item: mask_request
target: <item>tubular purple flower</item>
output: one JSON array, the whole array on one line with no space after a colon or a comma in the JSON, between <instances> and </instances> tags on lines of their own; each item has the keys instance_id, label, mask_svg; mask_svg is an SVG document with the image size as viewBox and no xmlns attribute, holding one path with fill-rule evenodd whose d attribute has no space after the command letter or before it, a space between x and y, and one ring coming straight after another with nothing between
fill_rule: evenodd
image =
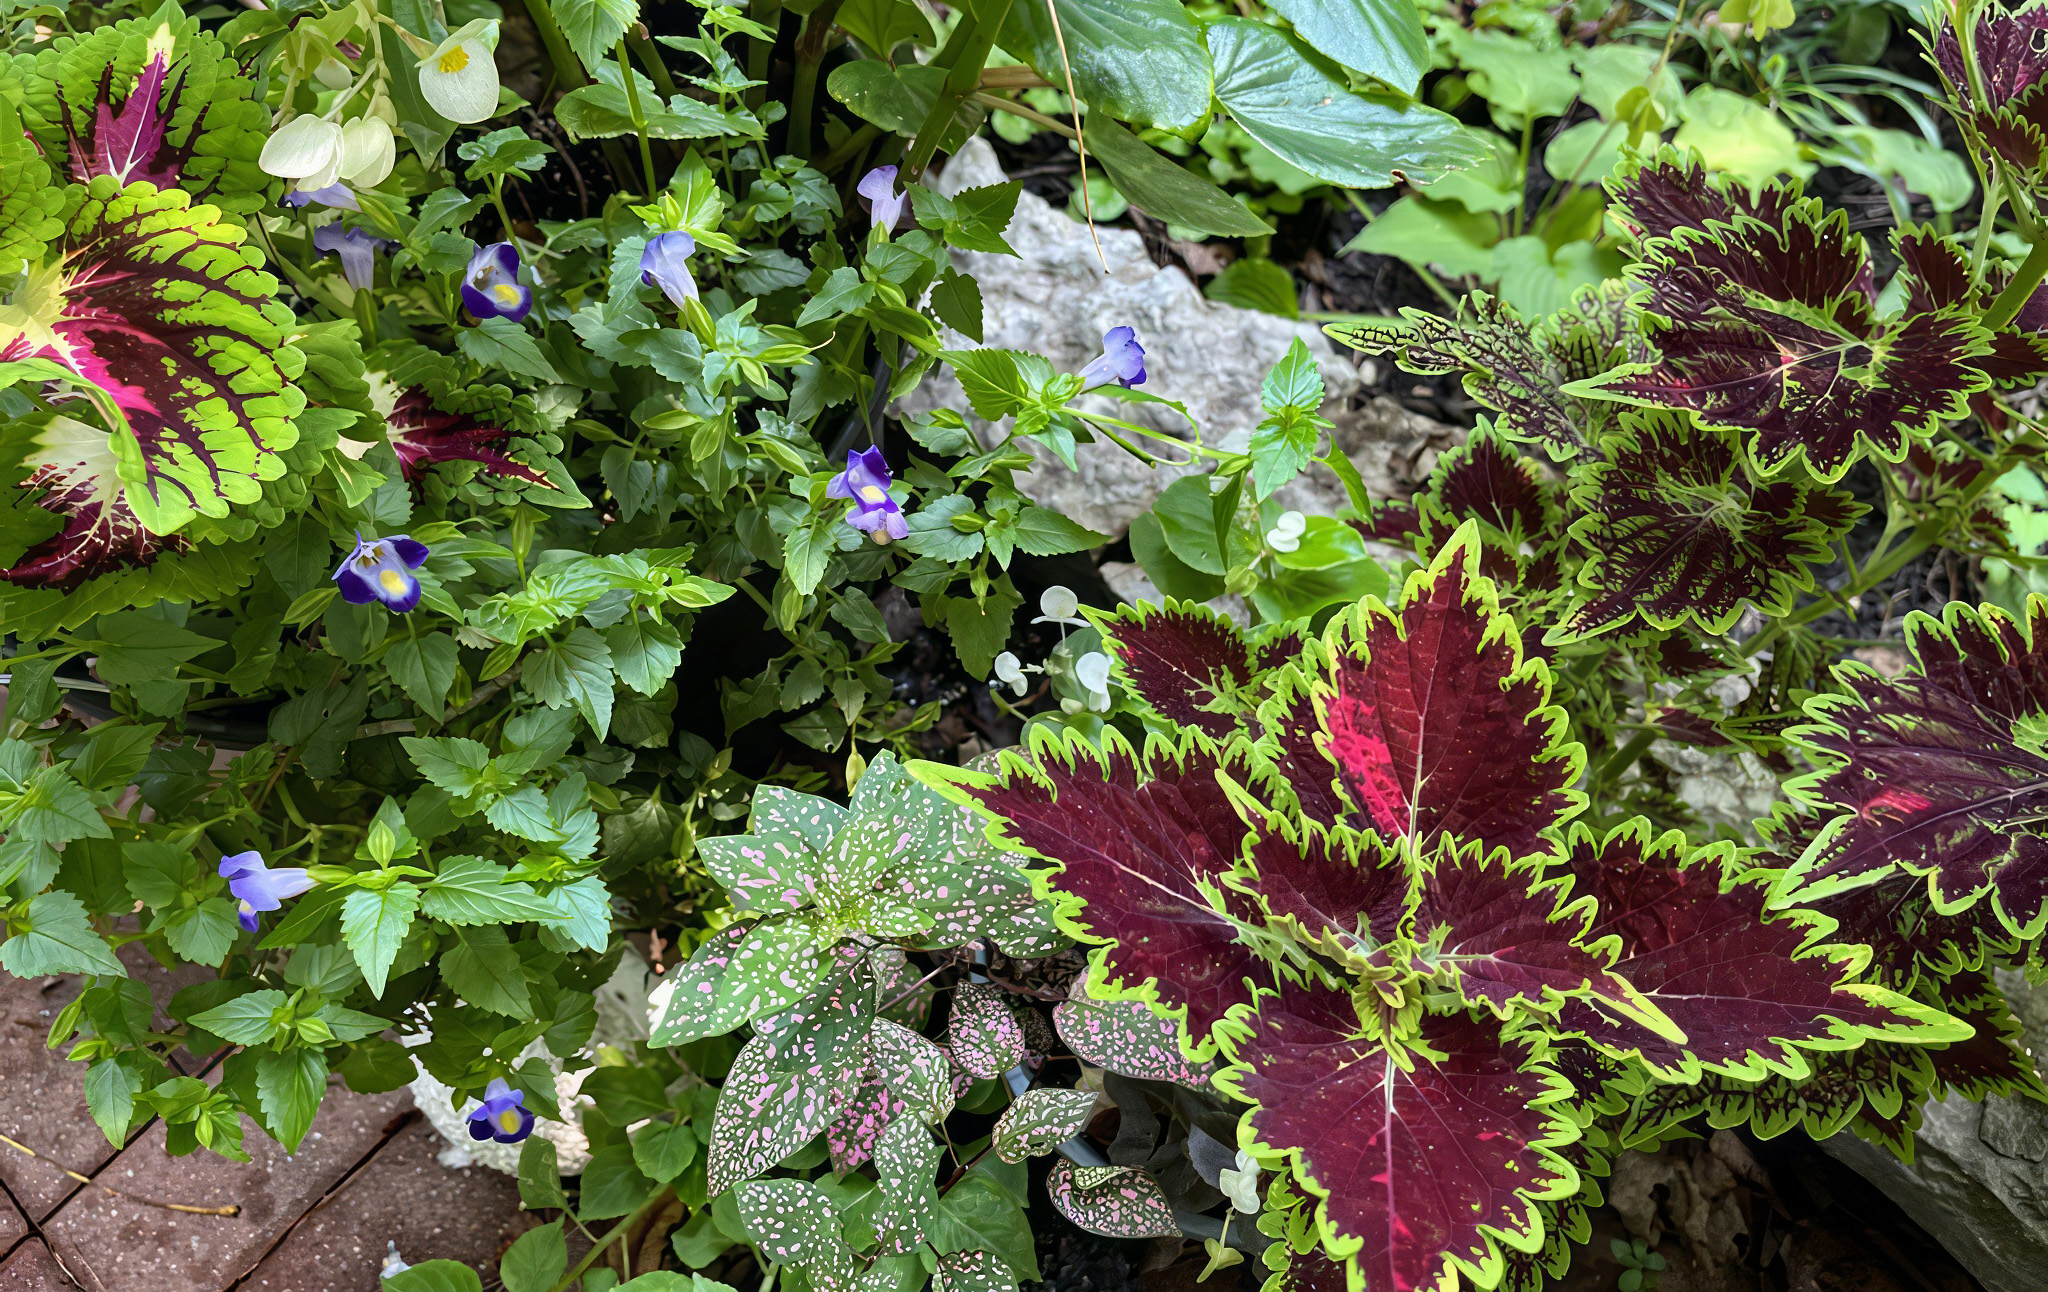
<instances>
[{"instance_id":1,"label":"tubular purple flower","mask_svg":"<svg viewBox=\"0 0 2048 1292\"><path fill-rule=\"evenodd\" d=\"M321 188L312 190L295 190L284 195L280 204L294 208L301 208L316 202L325 207L359 212L360 206L351 189L343 183L337 182Z\"/></svg>"},{"instance_id":2,"label":"tubular purple flower","mask_svg":"<svg viewBox=\"0 0 2048 1292\"><path fill-rule=\"evenodd\" d=\"M689 300L698 297L698 288L688 263L696 248L696 241L688 232L672 231L660 234L649 240L642 253L640 264L643 283L657 285L679 310Z\"/></svg>"},{"instance_id":3,"label":"tubular purple flower","mask_svg":"<svg viewBox=\"0 0 2048 1292\"><path fill-rule=\"evenodd\" d=\"M389 240L365 232L357 228L344 228L337 222L324 225L314 231L313 240L315 247L324 253L339 254L345 279L351 287L359 290L371 287L374 281L376 252L396 244Z\"/></svg>"},{"instance_id":4,"label":"tubular purple flower","mask_svg":"<svg viewBox=\"0 0 2048 1292\"><path fill-rule=\"evenodd\" d=\"M1114 382L1128 389L1145 381L1144 350L1137 340L1135 330L1127 325L1111 328L1104 336L1102 353L1083 367L1079 374L1084 392Z\"/></svg>"},{"instance_id":5,"label":"tubular purple flower","mask_svg":"<svg viewBox=\"0 0 2048 1292\"><path fill-rule=\"evenodd\" d=\"M478 248L471 258L464 275L462 298L466 309L479 320L494 317L503 317L515 322L523 320L532 308L532 291L518 280L521 263L518 251L511 242L496 242Z\"/></svg>"},{"instance_id":6,"label":"tubular purple flower","mask_svg":"<svg viewBox=\"0 0 2048 1292\"><path fill-rule=\"evenodd\" d=\"M854 504L844 518L855 529L868 534L878 545L907 538L909 531L900 506L890 495L891 474L879 447L871 447L863 451L848 451L846 469L829 483L827 497L852 500Z\"/></svg>"},{"instance_id":7,"label":"tubular purple flower","mask_svg":"<svg viewBox=\"0 0 2048 1292\"><path fill-rule=\"evenodd\" d=\"M897 188L898 167L893 165L878 166L866 173L858 183L855 191L864 201L872 216L872 226L893 232L901 222L908 206L908 196Z\"/></svg>"},{"instance_id":8,"label":"tubular purple flower","mask_svg":"<svg viewBox=\"0 0 2048 1292\"><path fill-rule=\"evenodd\" d=\"M245 931L254 932L259 929L260 913L279 910L283 901L309 891L315 884L304 868L293 867L267 868L259 851L251 850L221 858L218 873L229 881L230 894L238 901L238 920Z\"/></svg>"},{"instance_id":9,"label":"tubular purple flower","mask_svg":"<svg viewBox=\"0 0 2048 1292\"><path fill-rule=\"evenodd\" d=\"M512 1089L504 1079L494 1079L487 1087L483 1100L472 1105L467 1112L469 1135L476 1140L488 1139L503 1144L516 1143L528 1138L535 1124L535 1115L523 1106L524 1092Z\"/></svg>"},{"instance_id":10,"label":"tubular purple flower","mask_svg":"<svg viewBox=\"0 0 2048 1292\"><path fill-rule=\"evenodd\" d=\"M409 612L418 605L421 594L420 584L412 571L422 565L429 554L427 546L403 534L380 539L364 539L358 534L356 546L335 571L333 578L344 600L352 604L365 604L374 600L399 613Z\"/></svg>"}]
</instances>

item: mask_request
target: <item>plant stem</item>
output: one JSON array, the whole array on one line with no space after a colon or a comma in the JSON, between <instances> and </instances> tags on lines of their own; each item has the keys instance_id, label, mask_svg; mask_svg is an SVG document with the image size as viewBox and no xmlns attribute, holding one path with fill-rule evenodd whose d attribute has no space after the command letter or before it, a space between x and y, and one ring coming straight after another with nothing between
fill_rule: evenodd
<instances>
[{"instance_id":1,"label":"plant stem","mask_svg":"<svg viewBox=\"0 0 2048 1292\"><path fill-rule=\"evenodd\" d=\"M816 84L831 31L843 0L827 0L805 18L802 30L795 44L795 70L790 99L787 152L804 158L809 155L812 139Z\"/></svg>"},{"instance_id":2,"label":"plant stem","mask_svg":"<svg viewBox=\"0 0 2048 1292\"><path fill-rule=\"evenodd\" d=\"M621 70L627 100L629 117L635 128L646 187L646 193L651 199L658 190L646 118L636 83L637 77L631 66L625 41L622 37L615 48L615 55Z\"/></svg>"},{"instance_id":3,"label":"plant stem","mask_svg":"<svg viewBox=\"0 0 2048 1292\"><path fill-rule=\"evenodd\" d=\"M576 1285L581 1276L611 1244L624 1238L628 1231L652 1209L666 1200L672 1190L666 1187L656 1191L649 1199L623 1218L612 1228L558 1281L552 1285L550 1292L565 1292Z\"/></svg>"},{"instance_id":4,"label":"plant stem","mask_svg":"<svg viewBox=\"0 0 2048 1292\"><path fill-rule=\"evenodd\" d=\"M2011 281L1994 301L1982 319L1984 326L1995 331L2010 323L2048 272L2048 237L2043 237L2035 242Z\"/></svg>"},{"instance_id":5,"label":"plant stem","mask_svg":"<svg viewBox=\"0 0 2048 1292\"><path fill-rule=\"evenodd\" d=\"M746 102L750 108L759 109L766 101L768 75L773 51L773 41L749 36L747 71L748 79L764 83L750 88L746 91ZM753 0L749 13L750 18L773 31L778 30L783 8L783 0Z\"/></svg>"},{"instance_id":6,"label":"plant stem","mask_svg":"<svg viewBox=\"0 0 2048 1292\"><path fill-rule=\"evenodd\" d=\"M671 74L666 67L659 50L647 36L643 28L636 26L629 29L624 38L628 47L636 58L645 66L654 85L664 98L672 97L679 92Z\"/></svg>"},{"instance_id":7,"label":"plant stem","mask_svg":"<svg viewBox=\"0 0 2048 1292\"><path fill-rule=\"evenodd\" d=\"M962 20L933 65L944 68L949 75L904 157L904 181L918 181L952 124L959 106L978 89L980 76L995 42L996 35L1011 8L1014 0L995 0L979 8L987 11L970 13Z\"/></svg>"},{"instance_id":8,"label":"plant stem","mask_svg":"<svg viewBox=\"0 0 2048 1292\"><path fill-rule=\"evenodd\" d=\"M549 57L556 86L565 90L579 87L590 82L579 58L572 51L554 18L549 0L524 0L525 8L536 27Z\"/></svg>"}]
</instances>

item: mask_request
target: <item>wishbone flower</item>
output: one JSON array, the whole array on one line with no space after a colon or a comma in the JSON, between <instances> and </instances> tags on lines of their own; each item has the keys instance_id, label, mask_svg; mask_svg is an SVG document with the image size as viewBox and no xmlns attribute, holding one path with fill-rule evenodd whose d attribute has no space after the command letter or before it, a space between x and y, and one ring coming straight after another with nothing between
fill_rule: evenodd
<instances>
[{"instance_id":1,"label":"wishbone flower","mask_svg":"<svg viewBox=\"0 0 2048 1292\"><path fill-rule=\"evenodd\" d=\"M429 554L427 546L403 534L380 539L363 539L359 534L356 546L332 575L344 600L352 604L366 604L374 599L394 612L405 613L417 608L421 595L421 587L413 571L423 564Z\"/></svg>"},{"instance_id":2,"label":"wishbone flower","mask_svg":"<svg viewBox=\"0 0 2048 1292\"><path fill-rule=\"evenodd\" d=\"M1109 330L1103 337L1103 352L1082 368L1078 375L1081 379L1083 392L1114 382L1128 389L1146 381L1145 351L1136 338L1135 330L1128 326L1118 326Z\"/></svg>"},{"instance_id":3,"label":"wishbone flower","mask_svg":"<svg viewBox=\"0 0 2048 1292\"><path fill-rule=\"evenodd\" d=\"M514 322L522 321L532 308L532 290L520 282L521 259L517 248L511 242L497 242L479 247L473 254L465 271L461 292L465 308L479 320L494 317L502 317Z\"/></svg>"},{"instance_id":4,"label":"wishbone flower","mask_svg":"<svg viewBox=\"0 0 2048 1292\"><path fill-rule=\"evenodd\" d=\"M218 873L229 881L229 892L238 902L238 918L242 928L250 932L258 931L261 913L279 910L284 900L301 895L315 886L306 869L297 867L268 868L259 851L252 850L221 857Z\"/></svg>"},{"instance_id":5,"label":"wishbone flower","mask_svg":"<svg viewBox=\"0 0 2048 1292\"><path fill-rule=\"evenodd\" d=\"M699 296L698 288L689 266L689 259L694 253L697 245L693 236L684 231L668 231L649 239L642 253L640 264L642 283L658 286L679 310L690 300Z\"/></svg>"},{"instance_id":6,"label":"wishbone flower","mask_svg":"<svg viewBox=\"0 0 2048 1292\"><path fill-rule=\"evenodd\" d=\"M358 228L344 229L339 222L324 225L314 231L313 241L316 249L326 253L339 254L345 280L351 287L360 290L373 285L375 269L375 255L379 250L397 245L390 240L370 234Z\"/></svg>"},{"instance_id":7,"label":"wishbone flower","mask_svg":"<svg viewBox=\"0 0 2048 1292\"><path fill-rule=\"evenodd\" d=\"M891 232L900 224L909 203L908 196L897 187L899 168L894 165L877 166L867 172L857 184L855 191L869 209L871 216L871 227Z\"/></svg>"},{"instance_id":8,"label":"wishbone flower","mask_svg":"<svg viewBox=\"0 0 2048 1292\"><path fill-rule=\"evenodd\" d=\"M846 469L834 477L828 485L827 497L851 500L855 504L845 515L845 521L855 529L866 533L879 545L908 537L909 530L900 505L890 495L892 477L880 448L871 447L863 451L848 451Z\"/></svg>"},{"instance_id":9,"label":"wishbone flower","mask_svg":"<svg viewBox=\"0 0 2048 1292\"><path fill-rule=\"evenodd\" d=\"M482 1101L473 1103L467 1112L468 1132L473 1139L508 1144L520 1142L530 1136L535 1123L535 1115L524 1107L524 1091L511 1088L503 1078L490 1081Z\"/></svg>"}]
</instances>

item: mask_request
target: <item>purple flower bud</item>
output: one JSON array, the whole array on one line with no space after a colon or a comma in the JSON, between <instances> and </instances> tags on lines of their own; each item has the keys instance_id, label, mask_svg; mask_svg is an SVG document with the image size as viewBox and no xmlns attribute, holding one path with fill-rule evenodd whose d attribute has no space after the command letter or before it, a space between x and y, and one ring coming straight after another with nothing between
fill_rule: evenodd
<instances>
[{"instance_id":1,"label":"purple flower bud","mask_svg":"<svg viewBox=\"0 0 2048 1292\"><path fill-rule=\"evenodd\" d=\"M284 900L303 894L315 885L305 869L296 867L267 868L259 851L251 850L229 856L223 856L219 864L219 874L228 880L230 893L237 900L239 923L248 932L258 931L260 913L278 910Z\"/></svg>"},{"instance_id":2,"label":"purple flower bud","mask_svg":"<svg viewBox=\"0 0 2048 1292\"><path fill-rule=\"evenodd\" d=\"M514 322L522 321L532 308L532 291L518 280L522 261L516 248L511 242L496 242L478 248L471 258L464 275L462 297L465 308L479 320L502 316Z\"/></svg>"},{"instance_id":3,"label":"purple flower bud","mask_svg":"<svg viewBox=\"0 0 2048 1292\"><path fill-rule=\"evenodd\" d=\"M344 184L337 182L316 190L295 190L284 195L280 204L294 208L301 208L315 202L327 207L351 211L360 211L360 206L352 191Z\"/></svg>"},{"instance_id":4,"label":"purple flower bud","mask_svg":"<svg viewBox=\"0 0 2048 1292\"><path fill-rule=\"evenodd\" d=\"M695 239L687 232L673 231L660 234L649 240L642 253L640 264L643 283L657 285L679 310L687 300L696 298L699 292L688 263L696 248Z\"/></svg>"},{"instance_id":5,"label":"purple flower bud","mask_svg":"<svg viewBox=\"0 0 2048 1292\"><path fill-rule=\"evenodd\" d=\"M523 1106L524 1092L512 1089L504 1079L494 1079L488 1084L483 1100L472 1105L467 1114L469 1135L476 1140L489 1139L502 1144L516 1143L528 1138L535 1124L535 1115Z\"/></svg>"},{"instance_id":6,"label":"purple flower bud","mask_svg":"<svg viewBox=\"0 0 2048 1292\"><path fill-rule=\"evenodd\" d=\"M855 190L871 212L872 226L893 232L902 221L908 206L908 196L897 189L898 166L887 165L877 167L866 173L858 183Z\"/></svg>"},{"instance_id":7,"label":"purple flower bud","mask_svg":"<svg viewBox=\"0 0 2048 1292\"><path fill-rule=\"evenodd\" d=\"M344 600L352 604L365 604L374 600L399 613L409 612L417 606L421 595L420 584L413 573L427 558L430 549L404 534L380 539L363 539L359 534L356 546L335 571L333 578Z\"/></svg>"},{"instance_id":8,"label":"purple flower bud","mask_svg":"<svg viewBox=\"0 0 2048 1292\"><path fill-rule=\"evenodd\" d=\"M1137 340L1134 329L1127 325L1111 328L1104 336L1102 353L1083 367L1079 374L1084 392L1114 382L1128 389L1145 381L1144 350Z\"/></svg>"},{"instance_id":9,"label":"purple flower bud","mask_svg":"<svg viewBox=\"0 0 2048 1292\"><path fill-rule=\"evenodd\" d=\"M829 483L827 497L852 500L854 504L844 519L855 529L868 534L879 544L907 538L909 531L900 506L890 495L891 474L879 447L871 447L863 451L849 451L846 469Z\"/></svg>"},{"instance_id":10,"label":"purple flower bud","mask_svg":"<svg viewBox=\"0 0 2048 1292\"><path fill-rule=\"evenodd\" d=\"M315 247L324 253L339 254L345 279L352 288L362 290L372 286L375 272L375 254L381 249L396 245L389 240L365 232L358 228L344 228L337 222L324 225L314 231L313 240Z\"/></svg>"}]
</instances>

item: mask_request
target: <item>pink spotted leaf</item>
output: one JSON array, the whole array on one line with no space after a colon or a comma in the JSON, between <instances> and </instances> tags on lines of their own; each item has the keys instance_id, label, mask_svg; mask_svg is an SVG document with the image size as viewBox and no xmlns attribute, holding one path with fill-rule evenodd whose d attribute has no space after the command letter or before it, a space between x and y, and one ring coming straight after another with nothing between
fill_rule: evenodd
<instances>
[{"instance_id":1,"label":"pink spotted leaf","mask_svg":"<svg viewBox=\"0 0 2048 1292\"><path fill-rule=\"evenodd\" d=\"M1060 1144L1078 1134L1087 1121L1097 1099L1093 1091L1041 1087L1024 1091L1003 1112L992 1133L992 1144L999 1159L1015 1164L1051 1152Z\"/></svg>"},{"instance_id":2,"label":"pink spotted leaf","mask_svg":"<svg viewBox=\"0 0 2048 1292\"><path fill-rule=\"evenodd\" d=\"M1090 1232L1116 1238L1129 1239L1172 1236L1179 1233L1168 1198L1149 1174L1135 1167L1095 1166L1077 1167L1063 1158L1056 1159L1047 1180L1047 1190L1055 1207L1072 1223Z\"/></svg>"}]
</instances>

